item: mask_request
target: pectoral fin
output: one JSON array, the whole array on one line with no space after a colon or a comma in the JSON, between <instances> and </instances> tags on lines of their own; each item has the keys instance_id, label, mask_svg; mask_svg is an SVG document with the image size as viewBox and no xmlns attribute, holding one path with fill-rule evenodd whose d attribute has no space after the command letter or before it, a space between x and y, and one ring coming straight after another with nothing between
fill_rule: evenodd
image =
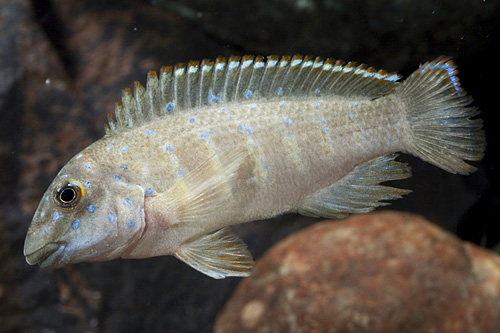
<instances>
[{"instance_id":1,"label":"pectoral fin","mask_svg":"<svg viewBox=\"0 0 500 333\"><path fill-rule=\"evenodd\" d=\"M176 251L175 256L193 268L215 279L221 279L230 276L236 276L243 277L250 276L254 263L245 243L227 227L214 232L203 236L190 242L184 244Z\"/></svg>"},{"instance_id":2,"label":"pectoral fin","mask_svg":"<svg viewBox=\"0 0 500 333\"><path fill-rule=\"evenodd\" d=\"M206 222L214 217L214 212L216 212L230 199L233 187L237 177L237 172L243 161L248 154L247 151L240 149L234 149L220 154L215 154L195 169L187 173L184 177L179 179L170 189L154 198L152 202L153 209L157 211L168 211L175 220L170 222L174 223L190 222L199 223Z\"/></svg>"},{"instance_id":3,"label":"pectoral fin","mask_svg":"<svg viewBox=\"0 0 500 333\"><path fill-rule=\"evenodd\" d=\"M411 176L410 168L406 164L394 161L396 155L384 155L366 162L354 168L348 175L331 185L320 190L307 199L298 211L301 214L309 216L329 218L342 218L351 213L365 213L370 211L381 205L387 205L381 200L388 200L397 199L411 191L387 186L379 185L382 182L407 178Z\"/></svg>"}]
</instances>

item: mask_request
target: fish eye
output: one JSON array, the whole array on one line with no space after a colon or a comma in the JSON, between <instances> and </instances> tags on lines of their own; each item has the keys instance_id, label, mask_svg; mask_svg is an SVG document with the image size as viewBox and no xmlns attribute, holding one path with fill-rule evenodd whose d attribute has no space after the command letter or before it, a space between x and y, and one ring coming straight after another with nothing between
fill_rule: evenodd
<instances>
[{"instance_id":1,"label":"fish eye","mask_svg":"<svg viewBox=\"0 0 500 333\"><path fill-rule=\"evenodd\" d=\"M70 208L75 206L79 201L83 193L82 187L74 183L68 182L61 186L56 189L54 198L56 203L60 206L64 208Z\"/></svg>"}]
</instances>

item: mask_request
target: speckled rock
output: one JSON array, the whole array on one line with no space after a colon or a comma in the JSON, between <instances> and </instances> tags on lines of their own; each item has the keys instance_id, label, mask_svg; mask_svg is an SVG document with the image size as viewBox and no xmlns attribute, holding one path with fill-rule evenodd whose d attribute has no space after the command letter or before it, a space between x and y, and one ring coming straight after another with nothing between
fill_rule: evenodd
<instances>
[{"instance_id":1,"label":"speckled rock","mask_svg":"<svg viewBox=\"0 0 500 333\"><path fill-rule=\"evenodd\" d=\"M461 241L416 215L390 212L382 212L352 217L342 222L327 221L316 224L289 237L275 246L259 260L252 276L241 282L217 319L215 332L452 332L497 332L500 325L500 259L497 255Z\"/></svg>"}]
</instances>

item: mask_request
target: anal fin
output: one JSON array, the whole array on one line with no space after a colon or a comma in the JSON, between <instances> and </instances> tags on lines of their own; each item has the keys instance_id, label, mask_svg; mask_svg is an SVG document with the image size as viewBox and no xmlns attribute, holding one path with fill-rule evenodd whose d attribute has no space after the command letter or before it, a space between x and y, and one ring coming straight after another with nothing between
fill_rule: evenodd
<instances>
[{"instance_id":1,"label":"anal fin","mask_svg":"<svg viewBox=\"0 0 500 333\"><path fill-rule=\"evenodd\" d=\"M349 174L333 184L320 190L308 198L300 208L297 213L309 216L329 218L342 218L351 213L365 213L370 211L381 205L387 205L384 200L400 199L402 195L412 192L410 190L394 188L388 186L380 185L381 182L409 178L411 175L410 167L406 164L394 161L396 154L389 154L375 158L355 167Z\"/></svg>"},{"instance_id":2,"label":"anal fin","mask_svg":"<svg viewBox=\"0 0 500 333\"><path fill-rule=\"evenodd\" d=\"M190 242L185 243L175 252L175 256L193 268L215 279L220 279L232 276L245 277L250 275L254 264L252 257L247 248L246 244L235 234L227 227L203 236Z\"/></svg>"}]
</instances>

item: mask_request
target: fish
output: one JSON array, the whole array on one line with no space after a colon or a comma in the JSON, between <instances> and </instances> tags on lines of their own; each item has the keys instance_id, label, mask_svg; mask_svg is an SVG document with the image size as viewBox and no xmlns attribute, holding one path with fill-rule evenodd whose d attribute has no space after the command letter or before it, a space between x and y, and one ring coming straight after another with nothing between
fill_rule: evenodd
<instances>
[{"instance_id":1,"label":"fish","mask_svg":"<svg viewBox=\"0 0 500 333\"><path fill-rule=\"evenodd\" d=\"M444 57L425 63L403 81L400 75L353 62L310 56L258 56L246 55L176 64L148 73L146 87L137 82L124 90L105 126L105 135L72 158L59 172L42 197L26 235L23 254L30 265L38 264L43 268L56 268L75 263L105 261L120 258L144 258L171 255L212 278L249 277L255 264L246 243L230 229L232 225L257 220L269 219L285 213L295 213L321 218L343 218L350 214L366 213L410 192L381 183L411 177L411 166L397 160L398 153L412 154L451 173L467 175L477 169L468 161L479 161L484 155L486 140L478 110L459 83L455 62Z\"/></svg>"}]
</instances>

